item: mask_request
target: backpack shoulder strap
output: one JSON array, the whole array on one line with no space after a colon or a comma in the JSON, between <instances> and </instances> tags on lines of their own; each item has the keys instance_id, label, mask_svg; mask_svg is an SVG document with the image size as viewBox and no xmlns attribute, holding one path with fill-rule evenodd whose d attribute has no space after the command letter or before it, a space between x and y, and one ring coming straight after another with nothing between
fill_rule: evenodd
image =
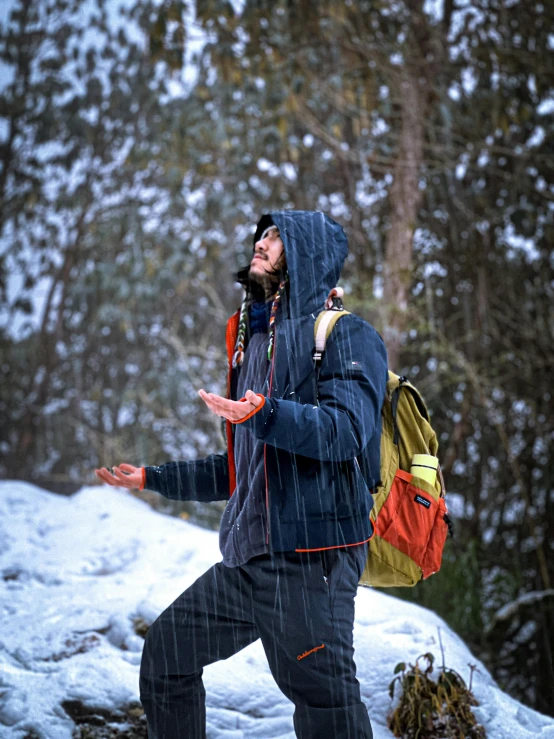
<instances>
[{"instance_id":1,"label":"backpack shoulder strap","mask_svg":"<svg viewBox=\"0 0 554 739\"><path fill-rule=\"evenodd\" d=\"M345 315L347 315L351 312L344 310L328 309L321 312L317 317L314 329L315 347L314 360L319 361L325 349L326 341L331 333L334 326L338 319Z\"/></svg>"},{"instance_id":2,"label":"backpack shoulder strap","mask_svg":"<svg viewBox=\"0 0 554 739\"><path fill-rule=\"evenodd\" d=\"M316 363L320 361L324 352L327 339L331 333L334 326L338 319L344 315L350 314L350 312L343 309L342 302L343 288L335 287L330 292L325 304L325 309L318 314L315 324L314 329L315 349L313 358Z\"/></svg>"}]
</instances>

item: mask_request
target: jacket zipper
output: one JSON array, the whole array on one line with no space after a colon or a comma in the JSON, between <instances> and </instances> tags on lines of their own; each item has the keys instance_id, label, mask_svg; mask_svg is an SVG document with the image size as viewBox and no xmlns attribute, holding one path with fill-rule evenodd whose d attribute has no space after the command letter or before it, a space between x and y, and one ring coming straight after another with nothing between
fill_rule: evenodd
<instances>
[{"instance_id":1,"label":"jacket zipper","mask_svg":"<svg viewBox=\"0 0 554 739\"><path fill-rule=\"evenodd\" d=\"M269 531L270 527L269 504L268 479L267 473L266 452L267 444L264 444L264 471L266 486L266 524L267 528L266 533L266 545L269 545ZM268 399L271 395L273 374L275 361L277 342L277 330L275 329L273 348L268 394Z\"/></svg>"}]
</instances>

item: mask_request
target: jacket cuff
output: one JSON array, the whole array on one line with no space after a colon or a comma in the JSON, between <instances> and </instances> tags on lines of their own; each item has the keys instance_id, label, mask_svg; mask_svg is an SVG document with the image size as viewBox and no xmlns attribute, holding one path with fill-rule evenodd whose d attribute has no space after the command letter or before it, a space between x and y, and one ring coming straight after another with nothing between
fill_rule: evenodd
<instances>
[{"instance_id":1,"label":"jacket cuff","mask_svg":"<svg viewBox=\"0 0 554 739\"><path fill-rule=\"evenodd\" d=\"M144 484L143 489L161 493L160 486L156 484L158 481L161 483L161 476L158 467L152 466L146 466L142 468L143 470L143 476Z\"/></svg>"},{"instance_id":2,"label":"jacket cuff","mask_svg":"<svg viewBox=\"0 0 554 739\"><path fill-rule=\"evenodd\" d=\"M248 414L240 420L236 421L231 420L231 423L236 424L243 423L261 411L265 404L265 396L259 393L255 394L261 398L261 403L257 406ZM240 399L239 398L239 402L245 402L248 400L244 397Z\"/></svg>"},{"instance_id":3,"label":"jacket cuff","mask_svg":"<svg viewBox=\"0 0 554 739\"><path fill-rule=\"evenodd\" d=\"M249 415L246 419L243 419L245 428L249 428L259 440L264 440L275 417L276 401L272 398L264 398L264 402L258 407L254 413Z\"/></svg>"}]
</instances>

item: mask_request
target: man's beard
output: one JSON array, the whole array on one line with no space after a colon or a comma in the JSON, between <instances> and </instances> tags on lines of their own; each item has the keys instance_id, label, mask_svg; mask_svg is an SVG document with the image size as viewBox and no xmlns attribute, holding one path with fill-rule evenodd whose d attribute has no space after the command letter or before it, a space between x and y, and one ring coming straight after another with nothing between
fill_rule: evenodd
<instances>
[{"instance_id":1,"label":"man's beard","mask_svg":"<svg viewBox=\"0 0 554 739\"><path fill-rule=\"evenodd\" d=\"M252 293L257 295L260 300L262 293L266 300L273 296L276 292L280 283L284 278L285 273L283 269L279 269L273 272L265 272L262 274L250 269L248 277Z\"/></svg>"}]
</instances>

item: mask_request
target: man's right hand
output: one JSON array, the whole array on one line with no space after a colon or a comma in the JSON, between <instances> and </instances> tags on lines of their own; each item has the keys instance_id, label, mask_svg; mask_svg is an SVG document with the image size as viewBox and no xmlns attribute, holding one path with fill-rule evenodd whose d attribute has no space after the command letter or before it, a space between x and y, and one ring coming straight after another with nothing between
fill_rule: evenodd
<instances>
[{"instance_id":1,"label":"man's right hand","mask_svg":"<svg viewBox=\"0 0 554 739\"><path fill-rule=\"evenodd\" d=\"M95 470L96 475L104 482L113 486L124 487L130 489L135 488L143 491L145 482L144 475L144 468L140 467L135 467L128 464L122 464L112 468L113 474L105 467Z\"/></svg>"}]
</instances>

